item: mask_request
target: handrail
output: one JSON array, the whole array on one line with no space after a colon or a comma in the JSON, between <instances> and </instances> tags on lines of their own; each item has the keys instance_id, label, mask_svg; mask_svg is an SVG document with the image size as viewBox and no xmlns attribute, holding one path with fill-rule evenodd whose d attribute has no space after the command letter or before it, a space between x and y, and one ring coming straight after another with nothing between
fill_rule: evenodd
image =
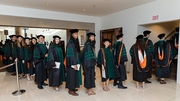
<instances>
[{"instance_id":1,"label":"handrail","mask_svg":"<svg viewBox=\"0 0 180 101\"><path fill-rule=\"evenodd\" d=\"M176 31L174 29L172 32L168 34L165 38L166 39L174 34L175 34Z\"/></svg>"},{"instance_id":2,"label":"handrail","mask_svg":"<svg viewBox=\"0 0 180 101\"><path fill-rule=\"evenodd\" d=\"M0 67L0 71L2 69L4 69L11 66L15 64L15 63L15 62L8 65Z\"/></svg>"}]
</instances>

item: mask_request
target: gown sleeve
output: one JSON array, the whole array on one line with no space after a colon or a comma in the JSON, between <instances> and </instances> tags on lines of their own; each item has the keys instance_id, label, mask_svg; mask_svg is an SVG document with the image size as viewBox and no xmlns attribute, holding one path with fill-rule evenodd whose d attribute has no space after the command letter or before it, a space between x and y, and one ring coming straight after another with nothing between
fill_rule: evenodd
<instances>
[{"instance_id":1,"label":"gown sleeve","mask_svg":"<svg viewBox=\"0 0 180 101\"><path fill-rule=\"evenodd\" d=\"M48 52L47 63L47 68L51 68L56 66L55 63L54 54L55 54L53 50L53 47L50 47Z\"/></svg>"},{"instance_id":2,"label":"gown sleeve","mask_svg":"<svg viewBox=\"0 0 180 101\"><path fill-rule=\"evenodd\" d=\"M96 60L94 54L94 52L93 52L91 47L89 43L86 47L84 54L84 61L83 59L84 63L84 67L87 68L89 68L95 66L96 64Z\"/></svg>"},{"instance_id":3,"label":"gown sleeve","mask_svg":"<svg viewBox=\"0 0 180 101\"><path fill-rule=\"evenodd\" d=\"M102 66L103 62L103 58L101 48L98 53L97 65L100 69Z\"/></svg>"}]
</instances>

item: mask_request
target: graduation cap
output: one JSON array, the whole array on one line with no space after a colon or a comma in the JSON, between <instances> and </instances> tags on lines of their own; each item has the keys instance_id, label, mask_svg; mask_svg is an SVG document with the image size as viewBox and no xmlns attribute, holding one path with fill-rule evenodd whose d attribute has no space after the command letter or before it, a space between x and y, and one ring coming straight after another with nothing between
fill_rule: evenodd
<instances>
[{"instance_id":1,"label":"graduation cap","mask_svg":"<svg viewBox=\"0 0 180 101\"><path fill-rule=\"evenodd\" d=\"M76 29L71 29L70 32L71 34L76 33L80 30Z\"/></svg>"},{"instance_id":2,"label":"graduation cap","mask_svg":"<svg viewBox=\"0 0 180 101\"><path fill-rule=\"evenodd\" d=\"M57 38L61 39L61 37L57 35L54 35L53 37L54 39Z\"/></svg>"},{"instance_id":3,"label":"graduation cap","mask_svg":"<svg viewBox=\"0 0 180 101\"><path fill-rule=\"evenodd\" d=\"M24 40L29 39L30 41L30 38L29 37L25 37Z\"/></svg>"},{"instance_id":4,"label":"graduation cap","mask_svg":"<svg viewBox=\"0 0 180 101\"><path fill-rule=\"evenodd\" d=\"M107 42L105 41L112 42L108 39L103 39L103 42Z\"/></svg>"},{"instance_id":5,"label":"graduation cap","mask_svg":"<svg viewBox=\"0 0 180 101\"><path fill-rule=\"evenodd\" d=\"M146 30L143 32L144 36L146 36L152 32L148 30Z\"/></svg>"},{"instance_id":6,"label":"graduation cap","mask_svg":"<svg viewBox=\"0 0 180 101\"><path fill-rule=\"evenodd\" d=\"M21 37L22 38L24 37L20 35L17 35L17 38Z\"/></svg>"},{"instance_id":7,"label":"graduation cap","mask_svg":"<svg viewBox=\"0 0 180 101\"><path fill-rule=\"evenodd\" d=\"M39 36L40 37L46 38L45 37L44 35L38 35L36 36L39 40Z\"/></svg>"},{"instance_id":8,"label":"graduation cap","mask_svg":"<svg viewBox=\"0 0 180 101\"><path fill-rule=\"evenodd\" d=\"M36 37L32 37L31 40L33 39L37 40Z\"/></svg>"},{"instance_id":9,"label":"graduation cap","mask_svg":"<svg viewBox=\"0 0 180 101\"><path fill-rule=\"evenodd\" d=\"M116 36L116 39L118 39L122 37L123 37L124 34L120 34Z\"/></svg>"},{"instance_id":10,"label":"graduation cap","mask_svg":"<svg viewBox=\"0 0 180 101\"><path fill-rule=\"evenodd\" d=\"M17 35L9 35L10 39L11 38L15 36Z\"/></svg>"},{"instance_id":11,"label":"graduation cap","mask_svg":"<svg viewBox=\"0 0 180 101\"><path fill-rule=\"evenodd\" d=\"M165 35L164 33L163 33L161 34L160 35L159 33L158 38L161 39L166 36Z\"/></svg>"},{"instance_id":12,"label":"graduation cap","mask_svg":"<svg viewBox=\"0 0 180 101\"><path fill-rule=\"evenodd\" d=\"M139 35L135 38L138 40L144 39L143 38L144 36L143 35Z\"/></svg>"},{"instance_id":13,"label":"graduation cap","mask_svg":"<svg viewBox=\"0 0 180 101\"><path fill-rule=\"evenodd\" d=\"M91 35L96 36L95 33L90 32L86 34L89 38Z\"/></svg>"}]
</instances>

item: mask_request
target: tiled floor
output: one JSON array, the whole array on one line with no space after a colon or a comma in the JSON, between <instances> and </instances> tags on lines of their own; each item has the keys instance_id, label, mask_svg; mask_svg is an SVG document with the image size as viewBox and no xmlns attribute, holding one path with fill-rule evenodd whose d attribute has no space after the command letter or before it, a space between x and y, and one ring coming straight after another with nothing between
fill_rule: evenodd
<instances>
[{"instance_id":1,"label":"tiled floor","mask_svg":"<svg viewBox=\"0 0 180 101\"><path fill-rule=\"evenodd\" d=\"M141 89L136 88L133 80L131 74L128 74L128 80L124 82L124 85L128 86L127 90L118 89L117 87L113 87L112 84L112 80L110 83L110 89L112 89L108 92L104 92L102 89L100 77L101 76L97 75L95 92L96 92L96 95L90 96L87 95L84 90L84 88L82 85L78 92L81 95L77 97L72 96L67 93L67 89L64 88L64 85L62 86L60 91L56 91L52 88L47 86L48 87L43 87L46 89L41 90L37 89L36 86L33 81L27 81L26 79L22 79L20 80L21 88L26 90L26 93L20 96L13 96L12 93L13 91L17 90L16 80L16 76L10 76L8 73L2 72L0 74L0 101L180 101L180 84L176 84L175 80L171 80L169 79L167 80L167 84L163 85L161 85L157 82L155 78L149 79L153 82L151 84L147 84L145 89L139 88Z\"/></svg>"}]
</instances>

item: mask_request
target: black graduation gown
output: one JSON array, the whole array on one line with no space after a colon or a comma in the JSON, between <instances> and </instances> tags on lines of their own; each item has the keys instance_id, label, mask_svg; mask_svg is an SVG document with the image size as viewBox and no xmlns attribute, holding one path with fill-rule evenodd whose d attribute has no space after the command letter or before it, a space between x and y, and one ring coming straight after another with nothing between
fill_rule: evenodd
<instances>
[{"instance_id":1,"label":"black graduation gown","mask_svg":"<svg viewBox=\"0 0 180 101\"><path fill-rule=\"evenodd\" d=\"M151 78L152 76L152 61L154 58L154 49L153 42L147 38L144 38L144 40L147 45L149 50L148 49L149 53L149 60L148 65L149 63L148 67L149 65L149 71L147 73L147 78Z\"/></svg>"},{"instance_id":2,"label":"black graduation gown","mask_svg":"<svg viewBox=\"0 0 180 101\"><path fill-rule=\"evenodd\" d=\"M133 65L133 80L139 82L144 82L147 78L147 73L149 70L148 66L149 58L149 54L148 49L144 51L146 52L146 58L147 62L146 63L146 67L145 68L141 68L140 64L139 63L138 48L137 49L136 45L134 45L130 48L131 62Z\"/></svg>"},{"instance_id":3,"label":"black graduation gown","mask_svg":"<svg viewBox=\"0 0 180 101\"><path fill-rule=\"evenodd\" d=\"M26 67L28 68L28 72L30 75L30 76L34 74L35 72L35 68L33 64L33 52L34 48L32 46L28 45L29 46L25 47L25 57Z\"/></svg>"},{"instance_id":4,"label":"black graduation gown","mask_svg":"<svg viewBox=\"0 0 180 101\"><path fill-rule=\"evenodd\" d=\"M7 43L4 50L4 58L5 56L8 62L8 64L14 63L15 58L17 58L17 46L16 42L11 41ZM7 68L8 73L9 72L15 72L16 68L15 70L15 65L13 65ZM11 60L8 58L12 57L14 59Z\"/></svg>"},{"instance_id":5,"label":"black graduation gown","mask_svg":"<svg viewBox=\"0 0 180 101\"><path fill-rule=\"evenodd\" d=\"M94 74L95 70L96 61L95 54L93 48L94 47L92 47L90 42L86 42L84 46L83 53L83 57L82 55L83 61L82 65L83 63L84 73L84 87L88 89L96 87L95 86L95 78L94 80L95 76L95 72Z\"/></svg>"},{"instance_id":6,"label":"black graduation gown","mask_svg":"<svg viewBox=\"0 0 180 101\"><path fill-rule=\"evenodd\" d=\"M20 43L21 47L17 47L17 51L18 65L18 73L20 74L24 73L22 74L27 74L28 72L28 68L26 67L26 63L24 62L23 64L22 60L26 61L25 60L25 48L26 47L22 46L22 43L21 45Z\"/></svg>"},{"instance_id":7,"label":"black graduation gown","mask_svg":"<svg viewBox=\"0 0 180 101\"><path fill-rule=\"evenodd\" d=\"M73 39L70 39L67 45L66 50L66 65L67 71L66 84L66 88L68 88L70 90L74 90L76 88L80 88L78 87L82 84L82 80L81 75L82 77L81 71L81 67L78 72L78 70L75 70L70 66L80 64L80 53L78 52L77 51L75 47L75 43L71 40Z\"/></svg>"},{"instance_id":8,"label":"black graduation gown","mask_svg":"<svg viewBox=\"0 0 180 101\"><path fill-rule=\"evenodd\" d=\"M118 41L113 45L113 52L115 63L116 66L115 67L115 75L117 80L124 81L127 79L126 70L126 66L125 68L124 62L127 62L128 60L126 52L126 50L125 46L122 42ZM119 56L121 48L122 47L121 57L120 58L120 65L118 65L119 58L120 54ZM117 66L119 67L117 69L116 65ZM121 46L123 45L123 47Z\"/></svg>"},{"instance_id":9,"label":"black graduation gown","mask_svg":"<svg viewBox=\"0 0 180 101\"><path fill-rule=\"evenodd\" d=\"M154 55L156 66L156 77L161 78L166 78L170 77L170 67L169 69L170 64L169 64L172 59L173 58L171 49L170 44L162 40L161 40L157 42L156 42L154 46L155 48L155 52L154 50L155 55ZM158 47L161 47L164 51L164 58L161 60L159 59L158 54Z\"/></svg>"},{"instance_id":10,"label":"black graduation gown","mask_svg":"<svg viewBox=\"0 0 180 101\"><path fill-rule=\"evenodd\" d=\"M172 41L172 45L171 49L173 52L173 58L177 57L175 56L178 55L178 47L176 47L175 42L178 46L179 40L179 33L175 33L172 37L171 39Z\"/></svg>"},{"instance_id":11,"label":"black graduation gown","mask_svg":"<svg viewBox=\"0 0 180 101\"><path fill-rule=\"evenodd\" d=\"M47 67L48 69L49 67L49 86L55 87L59 87L62 83L64 80L65 82L65 70L63 62L64 61L63 56L63 52L60 46L52 44L51 45L49 48L48 52ZM60 67L58 68L52 68L56 66L55 63L55 62L60 62Z\"/></svg>"},{"instance_id":12,"label":"black graduation gown","mask_svg":"<svg viewBox=\"0 0 180 101\"><path fill-rule=\"evenodd\" d=\"M33 55L34 62L35 66L35 71L36 69L35 74L35 82L38 83L43 83L45 79L46 80L47 79L47 75L46 66L47 58L45 57L45 53L46 55L48 51L46 46L43 44L37 44L35 47Z\"/></svg>"}]
</instances>

